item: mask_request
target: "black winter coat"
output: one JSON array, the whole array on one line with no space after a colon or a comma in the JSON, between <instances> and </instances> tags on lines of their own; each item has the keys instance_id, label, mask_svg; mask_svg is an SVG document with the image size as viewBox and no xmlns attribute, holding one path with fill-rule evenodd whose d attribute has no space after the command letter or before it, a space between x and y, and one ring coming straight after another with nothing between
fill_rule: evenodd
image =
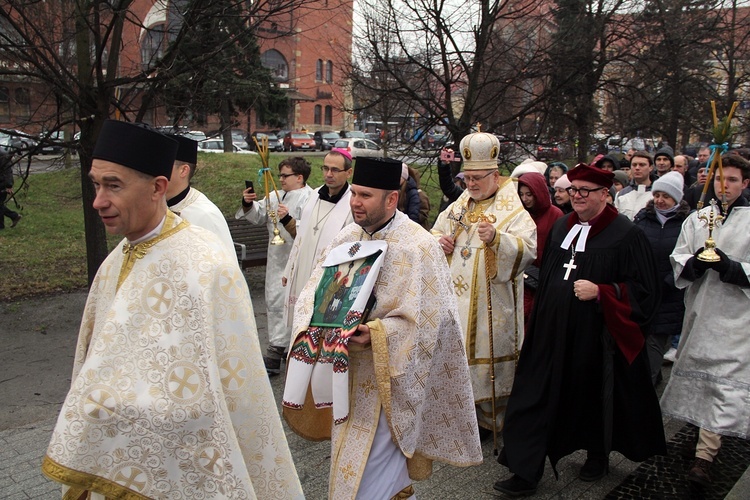
<instances>
[{"instance_id":1,"label":"black winter coat","mask_svg":"<svg viewBox=\"0 0 750 500\"><path fill-rule=\"evenodd\" d=\"M654 206L652 199L634 218L634 223L643 230L653 249L662 286L662 294L661 303L650 325L649 333L660 335L680 335L685 311L684 300L684 290L675 287L672 265L670 261L670 255L674 249L681 230L682 224L691 211L688 204L684 199L680 203L680 207L676 215L666 221L663 227L658 218Z\"/></svg>"}]
</instances>

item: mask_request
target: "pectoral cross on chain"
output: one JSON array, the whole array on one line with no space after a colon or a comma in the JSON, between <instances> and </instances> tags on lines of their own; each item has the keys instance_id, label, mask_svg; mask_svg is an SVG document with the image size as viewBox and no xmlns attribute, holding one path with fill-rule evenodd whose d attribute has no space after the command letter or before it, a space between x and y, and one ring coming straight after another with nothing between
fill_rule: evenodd
<instances>
[{"instance_id":1,"label":"pectoral cross on chain","mask_svg":"<svg viewBox=\"0 0 750 500\"><path fill-rule=\"evenodd\" d=\"M564 280L568 280L571 272L572 270L577 268L577 265L574 264L574 257L572 256L569 262L562 265L565 269L566 267L566 271L564 276Z\"/></svg>"}]
</instances>

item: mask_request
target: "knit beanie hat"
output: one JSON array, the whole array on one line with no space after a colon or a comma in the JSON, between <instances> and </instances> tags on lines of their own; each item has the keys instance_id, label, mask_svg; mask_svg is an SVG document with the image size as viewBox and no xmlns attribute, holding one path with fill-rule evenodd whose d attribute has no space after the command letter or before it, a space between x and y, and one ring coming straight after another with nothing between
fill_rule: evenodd
<instances>
[{"instance_id":1,"label":"knit beanie hat","mask_svg":"<svg viewBox=\"0 0 750 500\"><path fill-rule=\"evenodd\" d=\"M662 156L667 157L670 162L672 168L673 166L674 168L674 156L672 152L671 148L666 147L657 151L654 155L654 162L658 157Z\"/></svg>"},{"instance_id":2,"label":"knit beanie hat","mask_svg":"<svg viewBox=\"0 0 750 500\"><path fill-rule=\"evenodd\" d=\"M682 200L684 183L683 176L678 172L669 172L659 178L653 182L651 192L662 191L674 199L678 204Z\"/></svg>"},{"instance_id":3,"label":"knit beanie hat","mask_svg":"<svg viewBox=\"0 0 750 500\"><path fill-rule=\"evenodd\" d=\"M628 185L630 181L630 180L627 173L623 171L617 169L614 173L614 181L619 183L620 184L624 187Z\"/></svg>"}]
</instances>

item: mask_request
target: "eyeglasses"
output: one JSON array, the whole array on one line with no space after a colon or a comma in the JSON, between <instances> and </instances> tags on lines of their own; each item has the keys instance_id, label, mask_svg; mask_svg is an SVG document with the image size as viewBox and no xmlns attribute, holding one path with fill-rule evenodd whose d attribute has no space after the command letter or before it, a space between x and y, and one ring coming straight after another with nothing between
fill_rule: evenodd
<instances>
[{"instance_id":1,"label":"eyeglasses","mask_svg":"<svg viewBox=\"0 0 750 500\"><path fill-rule=\"evenodd\" d=\"M321 166L321 170L325 173L329 173L338 174L346 171L348 169L341 169L333 167Z\"/></svg>"},{"instance_id":2,"label":"eyeglasses","mask_svg":"<svg viewBox=\"0 0 750 500\"><path fill-rule=\"evenodd\" d=\"M591 192L607 189L603 187L591 188L582 187L580 188L572 187L572 186L565 189L569 196L574 197L577 193L583 198L587 198Z\"/></svg>"},{"instance_id":3,"label":"eyeglasses","mask_svg":"<svg viewBox=\"0 0 750 500\"><path fill-rule=\"evenodd\" d=\"M481 176L474 176L464 175L464 182L468 184L469 182L477 183L496 172L494 169L486 174Z\"/></svg>"},{"instance_id":4,"label":"eyeglasses","mask_svg":"<svg viewBox=\"0 0 750 500\"><path fill-rule=\"evenodd\" d=\"M291 173L293 174L279 174L279 178L282 179L282 180L292 176L303 175L301 174Z\"/></svg>"}]
</instances>

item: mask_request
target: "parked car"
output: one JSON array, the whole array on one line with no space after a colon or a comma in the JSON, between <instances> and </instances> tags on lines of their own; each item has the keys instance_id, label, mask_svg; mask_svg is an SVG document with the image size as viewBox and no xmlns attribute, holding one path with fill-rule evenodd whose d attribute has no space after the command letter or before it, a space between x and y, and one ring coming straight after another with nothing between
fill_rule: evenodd
<instances>
[{"instance_id":1,"label":"parked car","mask_svg":"<svg viewBox=\"0 0 750 500\"><path fill-rule=\"evenodd\" d=\"M316 131L313 135L313 140L314 140L316 149L321 151L330 150L336 142L340 137L338 133L330 131Z\"/></svg>"},{"instance_id":2,"label":"parked car","mask_svg":"<svg viewBox=\"0 0 750 500\"><path fill-rule=\"evenodd\" d=\"M247 141L250 151L256 151L256 147L254 139L256 137L259 143L263 137L268 137L268 147L270 151L277 151L279 152L284 150L282 141L277 135L271 132L261 132L255 131L247 137Z\"/></svg>"},{"instance_id":3,"label":"parked car","mask_svg":"<svg viewBox=\"0 0 750 500\"><path fill-rule=\"evenodd\" d=\"M249 146L246 140L246 134L245 130L233 128L231 130L232 144L244 150L248 150ZM219 139L223 140L223 130L215 130L206 134L209 139Z\"/></svg>"},{"instance_id":4,"label":"parked car","mask_svg":"<svg viewBox=\"0 0 750 500\"><path fill-rule=\"evenodd\" d=\"M422 149L441 149L447 144L449 137L447 134L429 134L422 137L421 141L421 145Z\"/></svg>"},{"instance_id":5,"label":"parked car","mask_svg":"<svg viewBox=\"0 0 750 500\"><path fill-rule=\"evenodd\" d=\"M8 153L13 151L13 147L11 145L11 139L10 135L6 134L7 133L0 132L0 153Z\"/></svg>"},{"instance_id":6,"label":"parked car","mask_svg":"<svg viewBox=\"0 0 750 500\"><path fill-rule=\"evenodd\" d=\"M201 131L199 131L191 130L184 133L182 135L189 138L199 142L207 139L207 137L205 133Z\"/></svg>"},{"instance_id":7,"label":"parked car","mask_svg":"<svg viewBox=\"0 0 750 500\"><path fill-rule=\"evenodd\" d=\"M38 143L40 146L40 153L49 155L56 154L60 154L64 151L65 135L62 130L51 132L42 132L38 137Z\"/></svg>"},{"instance_id":8,"label":"parked car","mask_svg":"<svg viewBox=\"0 0 750 500\"><path fill-rule=\"evenodd\" d=\"M224 141L221 139L214 139L205 140L198 143L198 151L208 153L224 153ZM234 153L247 154L258 154L253 152L239 147L235 144L233 144Z\"/></svg>"},{"instance_id":9,"label":"parked car","mask_svg":"<svg viewBox=\"0 0 750 500\"><path fill-rule=\"evenodd\" d=\"M366 138L374 142L379 145L382 145L382 141L379 133L375 132L368 132L370 133L365 133L365 138Z\"/></svg>"},{"instance_id":10,"label":"parked car","mask_svg":"<svg viewBox=\"0 0 750 500\"><path fill-rule=\"evenodd\" d=\"M340 139L341 138L366 138L365 133L361 131L349 131L343 130L339 132Z\"/></svg>"},{"instance_id":11,"label":"parked car","mask_svg":"<svg viewBox=\"0 0 750 500\"><path fill-rule=\"evenodd\" d=\"M559 143L550 143L546 144L538 144L535 149L535 153L534 153L538 161L561 160L561 149Z\"/></svg>"},{"instance_id":12,"label":"parked car","mask_svg":"<svg viewBox=\"0 0 750 500\"><path fill-rule=\"evenodd\" d=\"M18 152L27 152L37 147L38 143L36 139L29 134L20 130L14 129L3 129L2 132L9 137L9 146L11 151Z\"/></svg>"},{"instance_id":13,"label":"parked car","mask_svg":"<svg viewBox=\"0 0 750 500\"><path fill-rule=\"evenodd\" d=\"M315 142L309 134L300 132L289 132L284 136L283 143L284 151L310 151L315 150Z\"/></svg>"},{"instance_id":14,"label":"parked car","mask_svg":"<svg viewBox=\"0 0 750 500\"><path fill-rule=\"evenodd\" d=\"M377 144L369 139L361 138L347 138L343 139L339 139L335 144L334 147L344 149L350 152L352 158L363 157L382 157L384 156L383 152Z\"/></svg>"}]
</instances>

